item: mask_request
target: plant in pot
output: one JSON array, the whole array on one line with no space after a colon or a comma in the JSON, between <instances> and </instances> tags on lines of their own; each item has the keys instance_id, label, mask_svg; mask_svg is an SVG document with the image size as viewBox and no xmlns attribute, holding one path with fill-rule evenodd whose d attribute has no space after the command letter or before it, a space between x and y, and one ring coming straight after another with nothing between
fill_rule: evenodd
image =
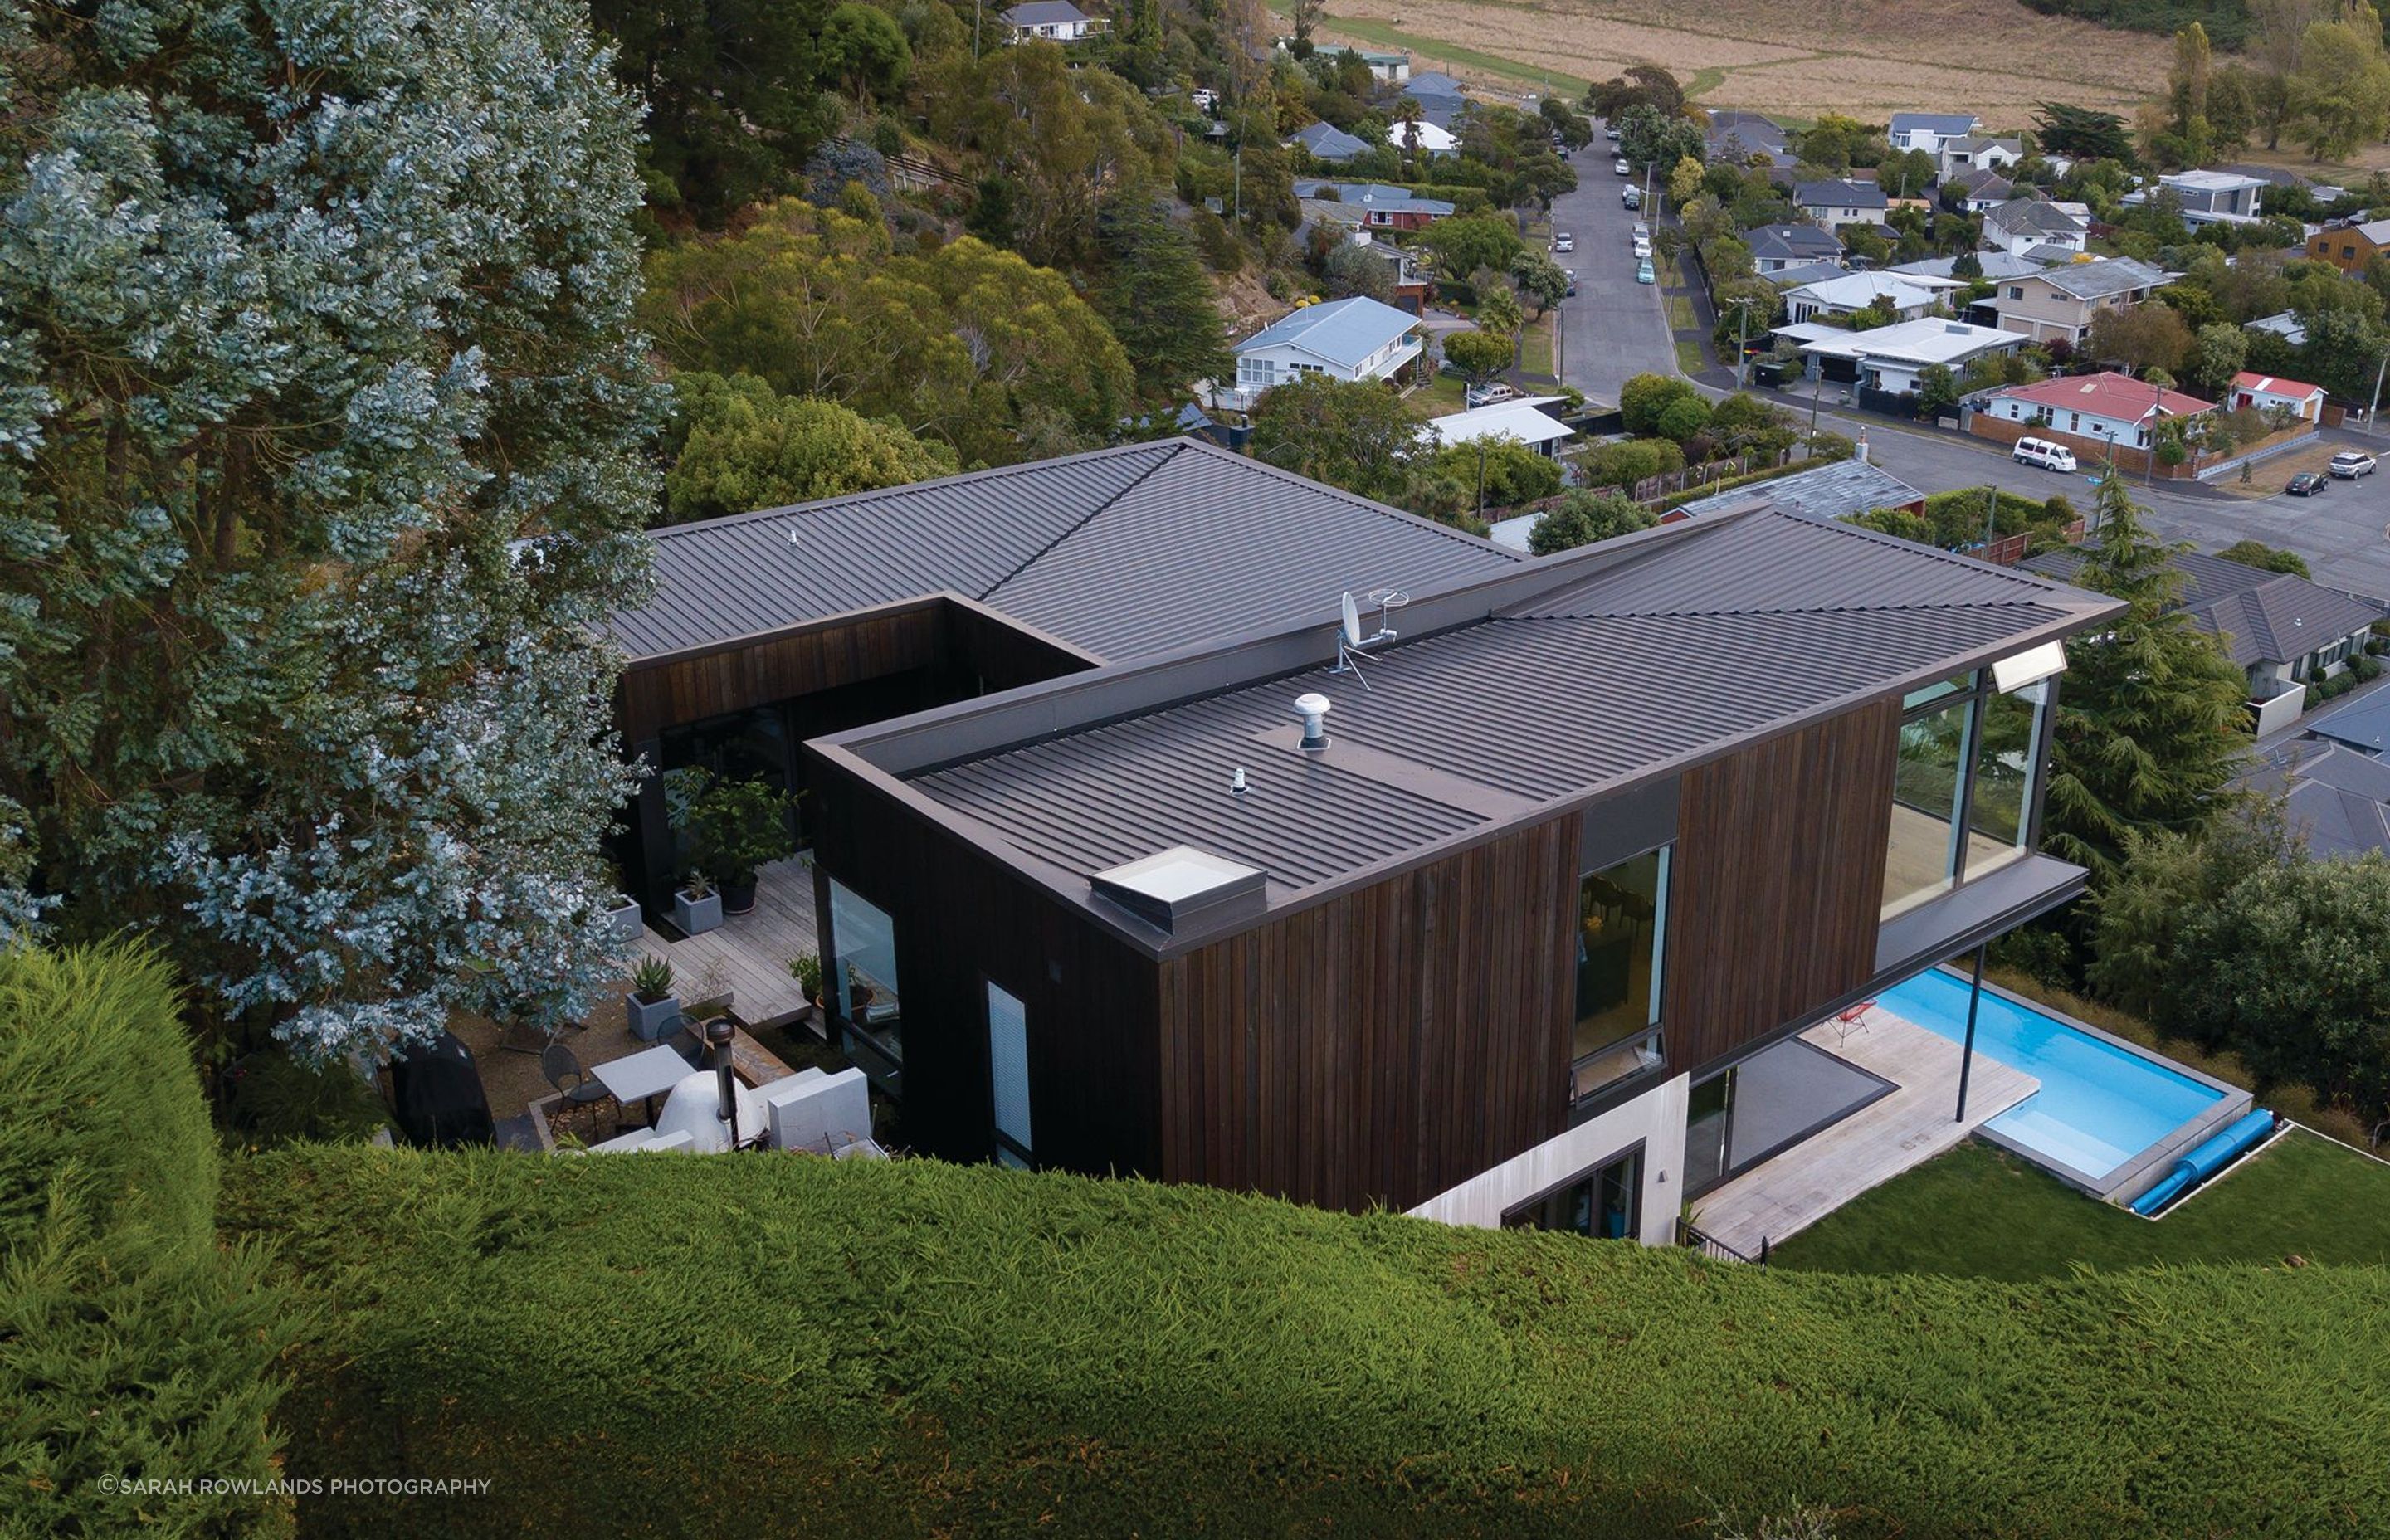
<instances>
[{"instance_id":1,"label":"plant in pot","mask_svg":"<svg viewBox=\"0 0 2390 1540\"><path fill-rule=\"evenodd\" d=\"M816 1009L824 1008L823 992L824 971L821 959L816 953L807 952L790 958L788 965L790 975L799 982L803 995Z\"/></svg>"},{"instance_id":2,"label":"plant in pot","mask_svg":"<svg viewBox=\"0 0 2390 1540\"><path fill-rule=\"evenodd\" d=\"M643 1041L654 1041L669 1033L680 1018L680 1005L674 993L674 971L669 962L650 957L642 961L633 975L633 988L624 1004L631 1035Z\"/></svg>"},{"instance_id":3,"label":"plant in pot","mask_svg":"<svg viewBox=\"0 0 2390 1540\"><path fill-rule=\"evenodd\" d=\"M719 927L723 921L724 908L722 896L715 889L712 880L701 871L692 870L673 897L673 922L686 935L693 936Z\"/></svg>"},{"instance_id":4,"label":"plant in pot","mask_svg":"<svg viewBox=\"0 0 2390 1540\"><path fill-rule=\"evenodd\" d=\"M789 828L790 794L761 780L724 780L709 778L702 790L689 801L686 828L695 860L719 880L724 911L734 916L753 909L758 867L794 854L795 845Z\"/></svg>"},{"instance_id":5,"label":"plant in pot","mask_svg":"<svg viewBox=\"0 0 2390 1540\"><path fill-rule=\"evenodd\" d=\"M606 877L612 898L606 914L613 938L622 945L630 946L637 943L644 928L642 913L637 900L629 894L620 866L610 857L605 863Z\"/></svg>"}]
</instances>

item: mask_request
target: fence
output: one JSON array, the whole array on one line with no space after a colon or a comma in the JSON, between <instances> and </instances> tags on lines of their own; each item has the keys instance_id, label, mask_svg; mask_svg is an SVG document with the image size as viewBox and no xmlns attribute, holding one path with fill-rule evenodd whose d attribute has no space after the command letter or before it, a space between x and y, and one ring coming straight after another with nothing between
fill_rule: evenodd
<instances>
[{"instance_id":1,"label":"fence","mask_svg":"<svg viewBox=\"0 0 2390 1540\"><path fill-rule=\"evenodd\" d=\"M901 186L916 190L937 186L969 187L972 185L966 179L948 173L932 162L919 157L900 153L882 157L893 182ZM841 148L855 147L859 142L844 135L829 141Z\"/></svg>"},{"instance_id":2,"label":"fence","mask_svg":"<svg viewBox=\"0 0 2390 1540\"><path fill-rule=\"evenodd\" d=\"M1768 1264L1771 1247L1769 1239L1763 1235L1756 1257L1746 1254L1705 1233L1680 1216L1677 1223L1678 1243L1685 1247L1697 1250L1713 1258L1764 1267Z\"/></svg>"}]
</instances>

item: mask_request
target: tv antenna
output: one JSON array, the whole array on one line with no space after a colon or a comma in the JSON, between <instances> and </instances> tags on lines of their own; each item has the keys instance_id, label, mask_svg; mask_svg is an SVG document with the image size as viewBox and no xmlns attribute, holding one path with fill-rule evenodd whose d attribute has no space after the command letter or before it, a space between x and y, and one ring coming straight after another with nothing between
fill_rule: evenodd
<instances>
[{"instance_id":1,"label":"tv antenna","mask_svg":"<svg viewBox=\"0 0 2390 1540\"><path fill-rule=\"evenodd\" d=\"M1364 635L1358 607L1351 591L1341 594L1341 619L1337 635L1338 660L1330 674L1353 673L1363 683L1365 689L1371 688L1358 665L1358 659L1377 645L1395 639L1398 634L1386 623L1389 611L1408 604L1408 594L1397 588L1372 590L1367 597L1378 610L1378 629L1372 634Z\"/></svg>"}]
</instances>

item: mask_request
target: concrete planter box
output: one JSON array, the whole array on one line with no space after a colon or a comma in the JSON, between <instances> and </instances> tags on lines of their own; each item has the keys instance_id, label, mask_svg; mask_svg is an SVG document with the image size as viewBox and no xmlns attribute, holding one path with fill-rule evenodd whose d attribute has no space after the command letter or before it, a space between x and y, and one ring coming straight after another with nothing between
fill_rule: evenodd
<instances>
[{"instance_id":1,"label":"concrete planter box","mask_svg":"<svg viewBox=\"0 0 2390 1540\"><path fill-rule=\"evenodd\" d=\"M665 1035L674 1029L681 1016L680 1003L675 996L668 995L653 1003L645 1002L636 995L625 995L626 1018L631 1035L642 1041L653 1042Z\"/></svg>"},{"instance_id":2,"label":"concrete planter box","mask_svg":"<svg viewBox=\"0 0 2390 1540\"><path fill-rule=\"evenodd\" d=\"M709 892L704 897L693 900L684 892L675 892L673 901L673 917L675 924L687 935L693 936L717 928L723 923L724 914L722 898L718 892Z\"/></svg>"},{"instance_id":3,"label":"concrete planter box","mask_svg":"<svg viewBox=\"0 0 2390 1540\"><path fill-rule=\"evenodd\" d=\"M612 936L619 943L626 946L637 943L644 928L642 913L637 901L626 895L617 893L615 904L606 912Z\"/></svg>"}]
</instances>

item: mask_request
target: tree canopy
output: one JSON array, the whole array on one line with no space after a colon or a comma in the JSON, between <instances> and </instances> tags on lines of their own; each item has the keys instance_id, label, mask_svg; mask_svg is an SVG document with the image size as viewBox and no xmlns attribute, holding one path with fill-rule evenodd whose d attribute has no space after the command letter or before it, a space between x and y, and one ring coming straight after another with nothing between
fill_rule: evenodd
<instances>
[{"instance_id":1,"label":"tree canopy","mask_svg":"<svg viewBox=\"0 0 2390 1540\"><path fill-rule=\"evenodd\" d=\"M1548 555L1655 526L1658 519L1642 506L1614 494L1575 489L1563 494L1560 503L1538 520L1529 534L1529 548L1534 555Z\"/></svg>"},{"instance_id":2,"label":"tree canopy","mask_svg":"<svg viewBox=\"0 0 2390 1540\"><path fill-rule=\"evenodd\" d=\"M666 521L674 523L875 490L954 474L960 468L952 449L939 442L922 443L893 421L868 419L838 404L813 398L779 396L766 382L748 374L727 379L705 371L689 371L673 380L677 400L668 447L675 458L664 478Z\"/></svg>"},{"instance_id":3,"label":"tree canopy","mask_svg":"<svg viewBox=\"0 0 2390 1540\"><path fill-rule=\"evenodd\" d=\"M1403 498L1410 486L1418 447L1418 423L1394 391L1375 381L1347 381L1314 373L1267 391L1251 416L1253 455L1266 463L1390 503Z\"/></svg>"}]
</instances>

